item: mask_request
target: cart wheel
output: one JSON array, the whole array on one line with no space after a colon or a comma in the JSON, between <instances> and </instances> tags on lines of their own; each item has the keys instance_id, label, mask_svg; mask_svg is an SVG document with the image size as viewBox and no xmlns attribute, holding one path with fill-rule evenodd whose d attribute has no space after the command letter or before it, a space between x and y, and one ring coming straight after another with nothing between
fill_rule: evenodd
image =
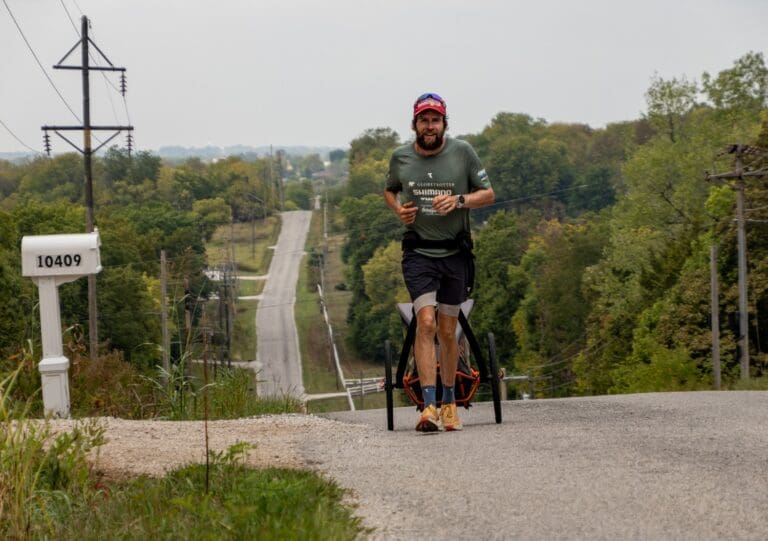
<instances>
[{"instance_id":1,"label":"cart wheel","mask_svg":"<svg viewBox=\"0 0 768 541\"><path fill-rule=\"evenodd\" d=\"M489 364L490 374L489 383L491 387L495 418L496 423L498 424L502 422L502 416L500 394L500 387L499 370L496 355L495 337L494 337L493 333L488 333Z\"/></svg>"},{"instance_id":2,"label":"cart wheel","mask_svg":"<svg viewBox=\"0 0 768 541\"><path fill-rule=\"evenodd\" d=\"M387 430L394 431L393 406L393 395L392 368L391 345L390 341L386 340L384 345L385 351L385 390L386 398L387 420Z\"/></svg>"}]
</instances>

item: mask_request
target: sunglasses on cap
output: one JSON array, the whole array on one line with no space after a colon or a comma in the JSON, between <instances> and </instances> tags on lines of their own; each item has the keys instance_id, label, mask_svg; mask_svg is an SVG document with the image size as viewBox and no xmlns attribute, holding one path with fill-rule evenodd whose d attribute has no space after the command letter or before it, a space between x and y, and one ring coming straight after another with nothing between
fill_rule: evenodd
<instances>
[{"instance_id":1,"label":"sunglasses on cap","mask_svg":"<svg viewBox=\"0 0 768 541\"><path fill-rule=\"evenodd\" d=\"M442 104L445 105L445 101L442 97L435 93L425 93L421 95L416 99L415 104L417 104L422 101L429 99L433 99L438 101Z\"/></svg>"}]
</instances>

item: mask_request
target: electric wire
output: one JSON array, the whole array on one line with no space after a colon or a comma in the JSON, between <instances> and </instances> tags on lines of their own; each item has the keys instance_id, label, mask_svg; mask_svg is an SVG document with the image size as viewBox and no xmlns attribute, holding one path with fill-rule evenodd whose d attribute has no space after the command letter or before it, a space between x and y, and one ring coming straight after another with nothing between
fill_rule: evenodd
<instances>
[{"instance_id":1,"label":"electric wire","mask_svg":"<svg viewBox=\"0 0 768 541\"><path fill-rule=\"evenodd\" d=\"M0 123L7 132L18 142L23 146L29 150L38 154L45 155L37 150L36 150L28 145L17 136L0 118Z\"/></svg>"},{"instance_id":2,"label":"electric wire","mask_svg":"<svg viewBox=\"0 0 768 541\"><path fill-rule=\"evenodd\" d=\"M82 123L81 119L68 103L46 71L20 26L16 18L10 8L6 0L2 0L2 1L21 36L44 75L56 93L67 108L79 123Z\"/></svg>"},{"instance_id":3,"label":"electric wire","mask_svg":"<svg viewBox=\"0 0 768 541\"><path fill-rule=\"evenodd\" d=\"M79 37L79 32L75 23L69 12L69 11L64 2L64 0L60 0L60 2L67 15L67 16Z\"/></svg>"}]
</instances>

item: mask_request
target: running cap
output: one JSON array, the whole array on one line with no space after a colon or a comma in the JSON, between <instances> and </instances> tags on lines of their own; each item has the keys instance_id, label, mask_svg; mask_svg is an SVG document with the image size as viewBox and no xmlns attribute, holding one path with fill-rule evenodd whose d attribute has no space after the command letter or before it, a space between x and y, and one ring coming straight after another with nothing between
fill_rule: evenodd
<instances>
[{"instance_id":1,"label":"running cap","mask_svg":"<svg viewBox=\"0 0 768 541\"><path fill-rule=\"evenodd\" d=\"M427 110L433 110L446 117L446 105L444 100L438 94L432 93L425 93L418 97L415 102L413 108L413 114L414 118L419 114Z\"/></svg>"}]
</instances>

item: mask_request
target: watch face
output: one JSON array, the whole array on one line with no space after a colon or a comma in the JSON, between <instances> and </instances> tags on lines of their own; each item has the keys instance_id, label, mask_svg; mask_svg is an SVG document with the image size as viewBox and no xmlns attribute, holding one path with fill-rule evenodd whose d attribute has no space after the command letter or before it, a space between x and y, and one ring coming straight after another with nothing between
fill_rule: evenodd
<instances>
[{"instance_id":1,"label":"watch face","mask_svg":"<svg viewBox=\"0 0 768 541\"><path fill-rule=\"evenodd\" d=\"M463 207L465 203L465 200L464 195L459 195L458 200L458 205L459 207Z\"/></svg>"}]
</instances>

